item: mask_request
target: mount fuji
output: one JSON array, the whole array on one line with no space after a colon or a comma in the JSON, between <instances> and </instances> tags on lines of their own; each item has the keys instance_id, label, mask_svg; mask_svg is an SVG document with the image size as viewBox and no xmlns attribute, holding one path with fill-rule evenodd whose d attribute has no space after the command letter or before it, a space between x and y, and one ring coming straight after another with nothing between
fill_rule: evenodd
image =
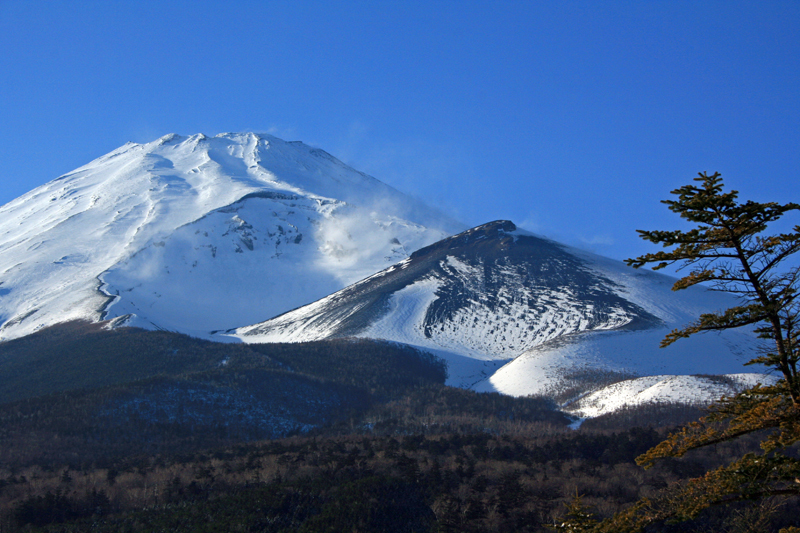
<instances>
[{"instance_id":1,"label":"mount fuji","mask_svg":"<svg viewBox=\"0 0 800 533\"><path fill-rule=\"evenodd\" d=\"M172 331L224 342L296 342L351 337L384 340L412 346L446 360L450 385L517 396L544 395L558 398L562 408L580 416L596 416L632 404L666 400L701 404L771 377L758 374L739 374L760 340L741 330L689 338L661 351L658 342L670 330L690 322L701 313L736 305L731 297L700 288L672 293L673 279L585 252L518 229L510 221L497 221L470 229L316 148L264 134L228 133L213 137L168 135L147 144L129 143L0 207L0 341L22 337L49 326L76 320Z\"/></svg>"},{"instance_id":2,"label":"mount fuji","mask_svg":"<svg viewBox=\"0 0 800 533\"><path fill-rule=\"evenodd\" d=\"M0 340L20 337L50 325L71 320L113 320L118 324L172 330L206 338L212 329L226 329L270 317L316 300L406 257L415 250L465 227L369 176L355 170L325 152L298 142L287 142L263 133L182 136L170 134L148 144L127 144L0 207Z\"/></svg>"}]
</instances>

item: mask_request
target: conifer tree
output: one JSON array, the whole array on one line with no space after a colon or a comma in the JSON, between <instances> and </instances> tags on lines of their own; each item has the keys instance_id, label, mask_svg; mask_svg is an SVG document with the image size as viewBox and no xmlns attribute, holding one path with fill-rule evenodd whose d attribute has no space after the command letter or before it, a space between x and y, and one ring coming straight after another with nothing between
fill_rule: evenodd
<instances>
[{"instance_id":1,"label":"conifer tree","mask_svg":"<svg viewBox=\"0 0 800 533\"><path fill-rule=\"evenodd\" d=\"M701 173L694 184L671 191L678 199L663 201L673 211L694 225L689 231L638 231L641 237L668 249L627 260L627 264L636 268L655 263L654 271L674 264L690 272L674 284L673 290L680 290L702 283L716 290L739 296L741 304L715 313L702 314L695 322L669 333L662 342L662 347L694 334L751 326L764 342L762 350L754 355L747 365L762 365L775 372L778 381L770 385L758 385L731 397L724 397L712 406L708 415L678 431L637 459L637 463L648 468L661 458L682 456L691 450L736 439L766 429L759 453L748 453L730 464L719 467L651 499L643 499L625 511L601 522L575 524L573 531L637 532L663 522L692 520L709 507L739 502L800 495L800 460L788 448L800 440L800 378L797 373L800 342L798 321L800 266L792 265L793 256L800 248L800 225L788 233L764 235L769 225L790 211L800 210L799 204L737 202L738 191L725 192L720 174ZM791 527L782 531L800 533L800 529Z\"/></svg>"}]
</instances>

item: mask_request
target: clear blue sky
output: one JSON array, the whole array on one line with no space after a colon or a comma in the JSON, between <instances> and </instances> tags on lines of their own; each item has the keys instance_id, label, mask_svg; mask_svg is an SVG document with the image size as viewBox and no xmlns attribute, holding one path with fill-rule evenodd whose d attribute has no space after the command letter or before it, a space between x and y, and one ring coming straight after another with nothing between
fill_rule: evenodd
<instances>
[{"instance_id":1,"label":"clear blue sky","mask_svg":"<svg viewBox=\"0 0 800 533\"><path fill-rule=\"evenodd\" d=\"M471 226L503 217L531 230L620 259L655 249L638 239L634 229L666 229L679 223L658 201L702 171L721 171L728 184L755 200L800 201L800 1L672 1L366 2L318 1L74 1L0 0L0 205L127 142L147 142L172 131L179 134L262 131L321 147L353 166L438 207Z\"/></svg>"}]
</instances>

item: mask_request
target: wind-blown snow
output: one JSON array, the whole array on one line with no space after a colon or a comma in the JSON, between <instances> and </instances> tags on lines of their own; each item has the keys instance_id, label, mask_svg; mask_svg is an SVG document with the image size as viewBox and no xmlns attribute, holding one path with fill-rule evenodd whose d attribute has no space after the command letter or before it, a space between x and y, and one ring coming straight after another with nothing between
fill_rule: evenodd
<instances>
[{"instance_id":1,"label":"wind-blown snow","mask_svg":"<svg viewBox=\"0 0 800 533\"><path fill-rule=\"evenodd\" d=\"M130 143L1 207L0 215L0 339L14 338L65 320L125 317L129 324L170 329L201 336L218 329L259 321L320 298L407 256L412 251L461 228L452 221L378 181L347 166L326 153L297 142L286 142L262 133L182 136L171 134L147 144Z\"/></svg>"}]
</instances>

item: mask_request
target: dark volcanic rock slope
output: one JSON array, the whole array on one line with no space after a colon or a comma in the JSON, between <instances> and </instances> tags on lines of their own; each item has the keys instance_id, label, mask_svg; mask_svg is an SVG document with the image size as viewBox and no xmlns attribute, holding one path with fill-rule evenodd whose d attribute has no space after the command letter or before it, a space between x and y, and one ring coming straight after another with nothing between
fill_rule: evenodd
<instances>
[{"instance_id":1,"label":"dark volcanic rock slope","mask_svg":"<svg viewBox=\"0 0 800 533\"><path fill-rule=\"evenodd\" d=\"M557 243L521 232L510 221L496 221L475 228L418 250L406 260L321 300L259 324L229 332L248 342L298 341L332 337L357 336L384 338L417 345L439 348L479 359L509 359L529 348L560 336L581 331L650 327L660 322L658 318L621 296L615 283L592 270L587 263Z\"/></svg>"}]
</instances>

